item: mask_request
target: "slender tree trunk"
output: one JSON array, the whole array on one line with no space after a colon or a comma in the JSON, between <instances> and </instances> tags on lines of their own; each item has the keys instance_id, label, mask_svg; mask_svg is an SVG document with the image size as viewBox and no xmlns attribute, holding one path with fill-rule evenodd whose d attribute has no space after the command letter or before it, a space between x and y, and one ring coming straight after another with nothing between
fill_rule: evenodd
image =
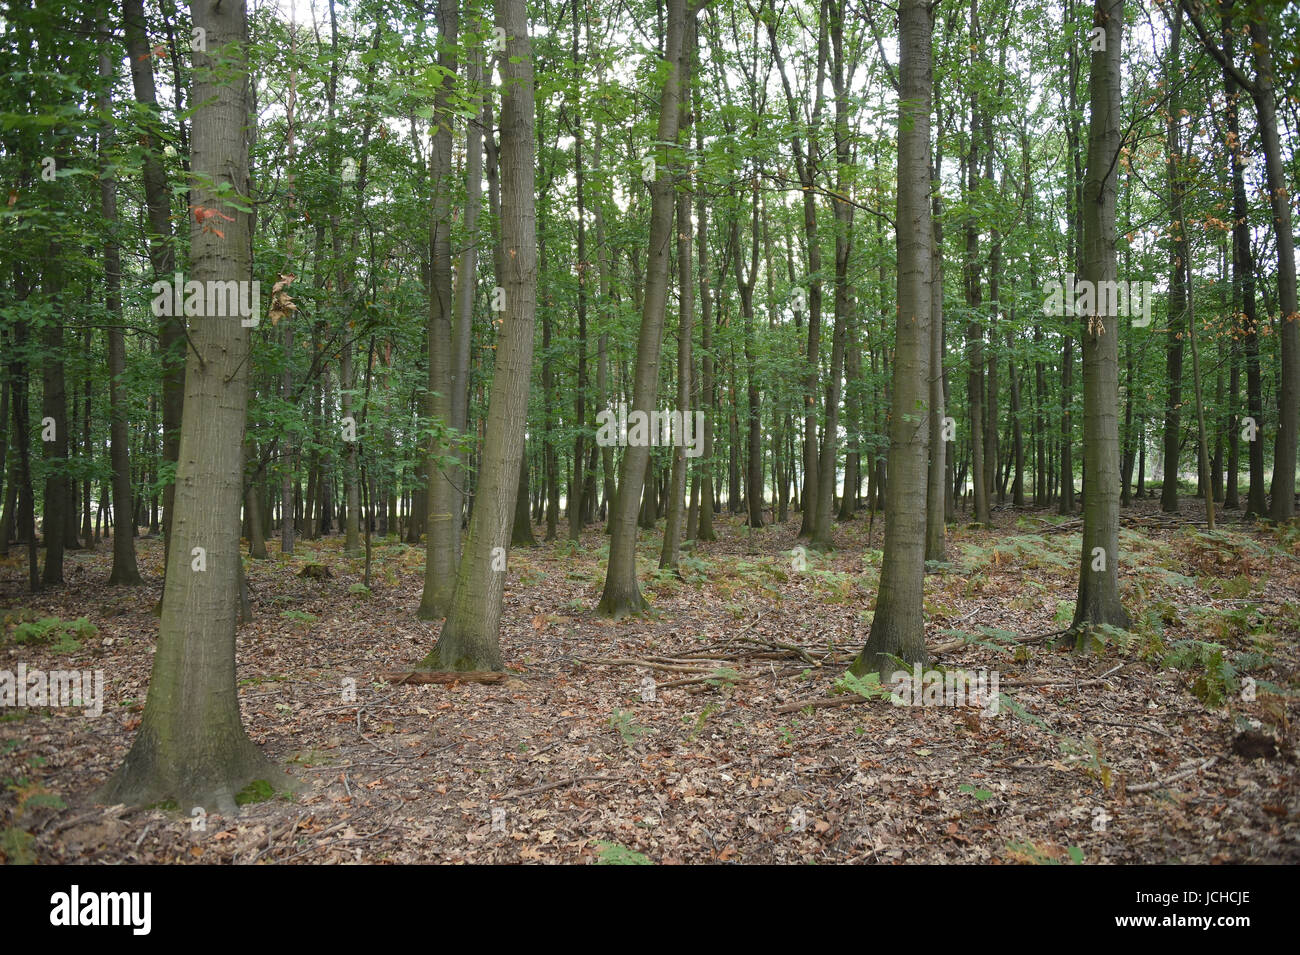
<instances>
[{"instance_id":1,"label":"slender tree trunk","mask_svg":"<svg viewBox=\"0 0 1300 955\"><path fill-rule=\"evenodd\" d=\"M101 159L106 164L100 178L101 207L108 232L104 252L107 313L112 323L106 332L109 371L110 425L110 453L115 523L113 537L113 562L108 585L139 585L143 583L138 570L131 524L131 500L132 496L126 397L123 380L126 364L121 295L121 260L118 239L117 182L105 159L114 142L110 126L101 145ZM99 74L106 79L112 77L114 69L107 51L110 47L109 26L106 15L100 26L101 50L99 60ZM110 96L107 85L100 95L99 107L105 116L110 114ZM3 445L0 441L0 469L4 463Z\"/></svg>"},{"instance_id":2,"label":"slender tree trunk","mask_svg":"<svg viewBox=\"0 0 1300 955\"><path fill-rule=\"evenodd\" d=\"M1172 90L1166 123L1166 154L1170 195L1171 236L1170 259L1169 327L1166 339L1166 374L1168 385L1163 442L1164 454L1164 474L1161 498L1162 512L1177 514L1179 510L1178 497L1181 436L1182 381L1187 317L1186 313L1187 291L1186 281L1189 246L1184 219L1184 157L1180 143L1179 118L1180 105L1179 82L1180 43L1183 15L1180 7L1175 11L1170 42L1167 80Z\"/></svg>"},{"instance_id":3,"label":"slender tree trunk","mask_svg":"<svg viewBox=\"0 0 1300 955\"><path fill-rule=\"evenodd\" d=\"M896 213L898 257L896 343L890 428L884 553L878 597L868 640L851 668L858 676L875 671L887 682L896 656L909 664L927 664L923 602L926 518L926 465L930 435L929 402L932 235L928 166L930 143L932 18L925 0L899 0L900 29L898 164L900 175Z\"/></svg>"},{"instance_id":4,"label":"slender tree trunk","mask_svg":"<svg viewBox=\"0 0 1300 955\"><path fill-rule=\"evenodd\" d=\"M451 104L457 69L457 44L459 20L457 0L439 0L439 67L445 73L434 97L434 129L431 142L430 175L433 193L429 240L432 274L428 326L428 361L427 416L435 432L429 442L426 562L423 595L416 615L423 620L446 616L455 584L456 554L461 527L459 499L451 480L454 471L443 463L454 457L453 442L444 436L446 427L454 427L452 406L453 374L452 336L453 304L451 253L451 182L453 114Z\"/></svg>"},{"instance_id":5,"label":"slender tree trunk","mask_svg":"<svg viewBox=\"0 0 1300 955\"><path fill-rule=\"evenodd\" d=\"M1016 508L1025 507L1024 482L1024 442L1021 415L1021 381L1015 365L1013 334L1009 329L1006 334L1008 361L1008 372L1013 451L1012 456L1013 464L1012 503Z\"/></svg>"},{"instance_id":6,"label":"slender tree trunk","mask_svg":"<svg viewBox=\"0 0 1300 955\"><path fill-rule=\"evenodd\" d=\"M460 257L453 303L455 318L451 341L452 356L451 379L451 427L462 436L468 427L470 356L473 328L473 311L477 285L479 226L484 158L484 130L489 129L490 115L481 86L485 82L482 46L471 43L468 50L468 81L472 100L479 104L476 118L468 120L466 128L465 215L466 243ZM452 537L455 557L458 561L461 554L461 532L466 501L465 483L470 477L465 465L463 447L457 446L454 463L449 465L450 505L455 531ZM472 28L481 33L485 25L475 9Z\"/></svg>"},{"instance_id":7,"label":"slender tree trunk","mask_svg":"<svg viewBox=\"0 0 1300 955\"><path fill-rule=\"evenodd\" d=\"M155 131L147 129L143 132L142 177L146 199L150 263L155 280L171 280L176 260L171 216L171 195L161 157L162 148ZM178 459L185 384L186 355L184 315L166 315L159 318L158 355L162 372L162 430L164 463L174 464ZM136 100L155 118L159 115L153 67L154 58L148 36L143 0L123 0L123 22L127 56L130 66ZM172 481L163 490L164 567L168 566L170 551L170 532L175 489Z\"/></svg>"},{"instance_id":8,"label":"slender tree trunk","mask_svg":"<svg viewBox=\"0 0 1300 955\"><path fill-rule=\"evenodd\" d=\"M577 254L577 379L574 394L574 422L575 426L572 491L567 502L569 539L576 540L580 538L585 516L586 500L585 452L587 420L587 305L590 264L587 258L586 233L586 188L583 150L584 134L582 115L580 29L578 0L571 0L572 29L573 73L570 100L573 111L571 125L574 141L577 215L576 228Z\"/></svg>"},{"instance_id":9,"label":"slender tree trunk","mask_svg":"<svg viewBox=\"0 0 1300 955\"><path fill-rule=\"evenodd\" d=\"M700 476L700 501L696 539L703 541L716 541L716 534L713 525L715 502L713 477L714 465L714 415L716 399L714 375L712 295L710 280L708 229L708 204L702 190L696 199L697 261L699 288L702 357L701 366L701 403L704 416L704 436L703 455L697 465ZM696 124L697 151L702 151L703 145L702 125ZM697 87L695 98L698 104L699 95Z\"/></svg>"},{"instance_id":10,"label":"slender tree trunk","mask_svg":"<svg viewBox=\"0 0 1300 955\"><path fill-rule=\"evenodd\" d=\"M63 584L63 561L66 542L64 522L73 520L76 515L68 513L67 475L69 440L64 365L63 279L59 244L53 241L43 274L44 294L53 305L53 314L47 318L42 337L46 355L42 367L43 388L41 429L45 475L42 533L45 549L45 561L42 573L42 586L47 587Z\"/></svg>"},{"instance_id":11,"label":"slender tree trunk","mask_svg":"<svg viewBox=\"0 0 1300 955\"><path fill-rule=\"evenodd\" d=\"M808 262L808 334L803 385L804 419L803 463L804 477L801 498L801 526L798 536L799 540L811 540L815 531L818 455L816 402L823 291L821 276L821 251L818 230L815 185L817 157L819 150L817 135L824 104L824 92L828 55L827 18L821 4L818 17L817 70L811 123L805 128L808 140L806 154L803 140L798 132L791 132L791 147L803 194L804 231ZM801 127L797 102L787 76L777 37L776 21L773 16L766 21L770 44L781 77L792 131L796 131Z\"/></svg>"},{"instance_id":12,"label":"slender tree trunk","mask_svg":"<svg viewBox=\"0 0 1300 955\"><path fill-rule=\"evenodd\" d=\"M293 264L296 193L294 179L294 171L297 155L295 116L297 96L297 27L290 26L289 77L286 99L286 130L287 146L286 169L287 192L285 213L285 274L292 273ZM281 555L290 555L294 553L295 535L295 504L297 453L293 431L282 437L281 504ZM293 407L293 392L294 320L284 321L282 332L284 355L280 386L281 398L287 407Z\"/></svg>"},{"instance_id":13,"label":"slender tree trunk","mask_svg":"<svg viewBox=\"0 0 1300 955\"><path fill-rule=\"evenodd\" d=\"M1195 325L1194 287L1189 273L1188 280L1188 319L1189 341L1193 362L1193 387L1196 404L1198 445L1200 469L1203 476L1202 487L1206 509L1208 530L1215 530L1214 483L1209 473L1210 465L1208 449L1208 437L1206 427L1198 344Z\"/></svg>"},{"instance_id":14,"label":"slender tree trunk","mask_svg":"<svg viewBox=\"0 0 1300 955\"><path fill-rule=\"evenodd\" d=\"M944 387L943 230L942 220L943 204L939 171L942 165L942 151L936 147L930 168L933 238L931 248L931 320L929 350L929 384L930 422L929 469L927 481L925 561L942 562L946 560L945 497L948 491L946 486L950 465L944 422L946 407ZM936 142L942 142L941 130L936 130ZM937 88L934 97L939 100Z\"/></svg>"},{"instance_id":15,"label":"slender tree trunk","mask_svg":"<svg viewBox=\"0 0 1300 955\"><path fill-rule=\"evenodd\" d=\"M687 466L686 455L687 435L698 441L691 410L693 356L692 351L693 320L692 241L691 214L693 197L690 174L688 170L683 182L676 192L677 250L679 305L677 408L681 413L682 429L678 440L674 442L665 530L660 560L660 569L678 571L679 554L684 514ZM689 97L693 82L697 42L696 12L693 7L686 12L680 58L679 130L683 141L689 141L691 114Z\"/></svg>"},{"instance_id":16,"label":"slender tree trunk","mask_svg":"<svg viewBox=\"0 0 1300 955\"><path fill-rule=\"evenodd\" d=\"M840 197L848 194L851 163L848 117L850 105L848 99L852 68L847 77L843 39L844 8L840 0L828 0L832 57L831 80L835 96L836 196L831 199L835 226L835 271L834 314L830 374L825 390L825 426L817 472L818 482L816 514L811 545L820 550L831 550L832 539L838 439L843 370L850 305L848 282L848 269L852 246L853 206ZM929 163L928 147L924 158Z\"/></svg>"},{"instance_id":17,"label":"slender tree trunk","mask_svg":"<svg viewBox=\"0 0 1300 955\"><path fill-rule=\"evenodd\" d=\"M1263 3L1252 0L1247 15L1252 49L1256 67L1255 96L1259 133L1264 153L1266 178L1277 248L1277 281L1280 310L1280 385L1278 393L1279 417L1274 446L1274 460L1269 517L1278 522L1290 520L1295 514L1296 469L1300 418L1300 307L1297 303L1297 282L1290 195L1280 147L1271 45Z\"/></svg>"},{"instance_id":18,"label":"slender tree trunk","mask_svg":"<svg viewBox=\"0 0 1300 955\"><path fill-rule=\"evenodd\" d=\"M638 342L632 410L648 414L654 407L658 383L661 340L667 296L674 206L672 172L679 162L675 155L669 161L669 145L678 143L680 84L680 58L683 43L685 0L668 0L668 27L664 56L667 66L661 98L655 153L655 175L650 184L651 202L649 249L641 326ZM637 583L635 558L637 510L650 450L645 444L628 446L623 459L613 519L607 575L598 611L603 615L617 618L644 610L645 604Z\"/></svg>"},{"instance_id":19,"label":"slender tree trunk","mask_svg":"<svg viewBox=\"0 0 1300 955\"><path fill-rule=\"evenodd\" d=\"M1106 304L1098 294L1092 310L1085 309L1083 334L1084 396L1084 513L1078 599L1072 628L1086 629L1101 623L1127 629L1130 621L1120 601L1118 588L1119 458L1117 403L1118 381L1118 322L1113 301ZM1105 30L1105 49L1092 52L1089 82L1092 100L1083 211L1084 243L1083 277L1097 290L1116 280L1116 162L1120 144L1121 94L1121 52L1124 0L1095 0L1094 21Z\"/></svg>"},{"instance_id":20,"label":"slender tree trunk","mask_svg":"<svg viewBox=\"0 0 1300 955\"><path fill-rule=\"evenodd\" d=\"M966 326L966 344L968 368L967 393L970 428L969 437L973 461L971 469L975 524L985 525L990 521L988 489L986 484L984 422L985 424L983 329L977 317L982 309L981 267L978 248L978 230L975 217L972 213L966 220L964 276L966 303L969 315ZM970 150L967 160L966 198L973 196L978 184L978 145L981 140L978 94L972 82ZM971 1L971 35L980 35L976 1Z\"/></svg>"},{"instance_id":21,"label":"slender tree trunk","mask_svg":"<svg viewBox=\"0 0 1300 955\"><path fill-rule=\"evenodd\" d=\"M535 222L533 61L524 0L496 0L496 25L505 32L505 49L496 64L502 79L500 169L502 185L500 229L504 268L499 276L505 295L480 473L468 534L459 566L453 600L437 642L421 666L449 670L504 670L499 641L511 524L515 508L529 390L536 303L537 265Z\"/></svg>"}]
</instances>

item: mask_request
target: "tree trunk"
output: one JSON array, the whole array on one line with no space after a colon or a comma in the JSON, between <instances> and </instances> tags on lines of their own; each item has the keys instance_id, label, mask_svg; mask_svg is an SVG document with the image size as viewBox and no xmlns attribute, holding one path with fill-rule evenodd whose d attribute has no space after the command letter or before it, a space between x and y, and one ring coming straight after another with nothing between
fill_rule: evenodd
<instances>
[{"instance_id":1,"label":"tree trunk","mask_svg":"<svg viewBox=\"0 0 1300 955\"><path fill-rule=\"evenodd\" d=\"M667 67L662 91L656 139L654 177L650 184L651 202L649 246L641 325L638 341L632 412L648 413L654 409L659 373L661 339L667 298L674 205L673 169L679 164L674 154L670 165L669 145L678 142L680 84L680 59L683 42L685 0L668 0L668 26L664 56ZM645 604L637 583L635 555L637 511L650 452L648 445L631 445L625 450L611 527L611 539L607 575L598 611L602 615L617 618L644 610Z\"/></svg>"},{"instance_id":2,"label":"tree trunk","mask_svg":"<svg viewBox=\"0 0 1300 955\"><path fill-rule=\"evenodd\" d=\"M161 158L161 146L152 128L143 130L142 177L145 193L149 231L149 257L154 279L171 280L175 261L171 215L171 195ZM184 314L159 316L158 354L162 371L162 418L163 462L173 465L178 459L185 387L186 354ZM153 68L154 58L148 36L143 0L123 0L123 22L127 56L130 66L136 100L153 116L159 114ZM164 568L168 563L170 552L170 534L175 489L173 480L163 489Z\"/></svg>"},{"instance_id":3,"label":"tree trunk","mask_svg":"<svg viewBox=\"0 0 1300 955\"><path fill-rule=\"evenodd\" d=\"M67 473L69 438L63 355L64 351L63 287L60 247L53 241L43 274L44 292L53 309L53 314L48 317L42 335L45 356L42 368L43 388L41 429L45 475L42 533L46 554L42 574L42 586L47 587L63 584L63 561L66 542L64 522L75 520L75 515L68 512Z\"/></svg>"},{"instance_id":4,"label":"tree trunk","mask_svg":"<svg viewBox=\"0 0 1300 955\"><path fill-rule=\"evenodd\" d=\"M452 352L453 295L451 257L451 180L453 115L450 105L457 72L458 3L454 0L439 0L438 15L439 31L438 64L445 73L434 97L430 171L433 194L430 228L431 277L428 325L428 366L426 410L433 433L428 444L430 482L427 499L425 576L421 602L416 615L423 620L446 616L455 584L456 554L461 525L456 494L447 462L454 457L454 446L445 429L452 426L453 357Z\"/></svg>"},{"instance_id":5,"label":"tree trunk","mask_svg":"<svg viewBox=\"0 0 1300 955\"><path fill-rule=\"evenodd\" d=\"M944 423L945 413L943 335L944 331L943 288L944 263L943 259L942 196L939 172L942 165L942 151L937 148L930 167L932 212L931 319L929 350L929 380L930 424L929 469L927 480L925 560L940 562L946 561L945 501L947 478L950 466ZM941 142L941 133L937 131L936 140Z\"/></svg>"},{"instance_id":6,"label":"tree trunk","mask_svg":"<svg viewBox=\"0 0 1300 955\"><path fill-rule=\"evenodd\" d=\"M1095 0L1094 21L1105 30L1105 49L1093 51L1089 79L1092 99L1083 211L1084 240L1083 278L1097 290L1093 309L1084 309L1086 326L1082 331L1084 378L1084 514L1078 598L1072 628L1084 630L1103 623L1127 630L1130 620L1120 601L1118 589L1119 455L1117 404L1118 380L1118 321L1113 298L1107 303L1100 292L1103 282L1116 282L1116 160L1120 146L1121 76L1121 49L1124 0Z\"/></svg>"},{"instance_id":7,"label":"tree trunk","mask_svg":"<svg viewBox=\"0 0 1300 955\"><path fill-rule=\"evenodd\" d=\"M1295 517L1296 468L1300 417L1300 309L1297 304L1297 280L1291 214L1291 201L1279 140L1271 46L1263 5L1257 0L1253 0L1248 9L1249 30L1256 68L1255 97L1260 138L1264 153L1266 178L1277 248L1277 280L1280 310L1280 385L1278 393L1279 417L1274 447L1274 460L1269 517L1278 523Z\"/></svg>"},{"instance_id":8,"label":"tree trunk","mask_svg":"<svg viewBox=\"0 0 1300 955\"><path fill-rule=\"evenodd\" d=\"M932 235L928 168L930 137L932 19L925 0L900 0L898 169L900 173L896 213L898 258L896 339L886 497L887 520L879 592L868 640L851 668L858 676L875 671L887 682L896 657L909 664L927 665L923 603L926 515L926 466L929 438L929 402Z\"/></svg>"},{"instance_id":9,"label":"tree trunk","mask_svg":"<svg viewBox=\"0 0 1300 955\"><path fill-rule=\"evenodd\" d=\"M535 222L533 62L524 0L496 0L496 25L505 32L505 49L496 64L502 79L500 169L502 188L500 223L503 269L499 277L505 294L480 473L467 539L459 566L452 604L434 648L420 665L431 669L464 671L504 669L499 643L508 550L523 448L533 346L537 277Z\"/></svg>"},{"instance_id":10,"label":"tree trunk","mask_svg":"<svg viewBox=\"0 0 1300 955\"><path fill-rule=\"evenodd\" d=\"M533 530L530 511L529 490L529 469L526 451L521 451L516 501L511 538L512 545L538 546Z\"/></svg>"},{"instance_id":11,"label":"tree trunk","mask_svg":"<svg viewBox=\"0 0 1300 955\"><path fill-rule=\"evenodd\" d=\"M782 80L790 123L792 152L803 195L804 231L808 262L808 332L803 389L804 414L803 461L804 473L799 540L809 540L813 537L816 512L818 454L816 402L823 289L821 277L821 250L818 232L815 186L817 157L819 153L817 135L823 108L828 49L826 16L818 14L817 69L813 110L806 130L808 141L806 154L803 141L797 131L801 125L798 108L779 48L775 17L766 21L771 49Z\"/></svg>"},{"instance_id":12,"label":"tree trunk","mask_svg":"<svg viewBox=\"0 0 1300 955\"><path fill-rule=\"evenodd\" d=\"M1180 6L1175 12L1170 42L1167 78L1172 90L1166 123L1166 156L1170 194L1171 238L1170 262L1169 327L1166 339L1166 374L1168 385L1163 442L1164 466L1161 500L1161 511L1174 514L1179 512L1178 498L1184 341L1186 333L1186 277L1190 248L1184 220L1184 157L1180 144L1179 121L1180 99L1178 91L1180 41L1183 17Z\"/></svg>"},{"instance_id":13,"label":"tree trunk","mask_svg":"<svg viewBox=\"0 0 1300 955\"><path fill-rule=\"evenodd\" d=\"M682 426L678 441L674 441L665 529L659 565L660 569L678 572L679 556L685 501L687 465L687 437L698 440L691 410L692 372L693 299L691 210L693 197L689 170L676 194L677 250L679 305L677 408L681 414ZM694 63L697 51L697 27L695 11L691 9L686 15L679 63L681 92L679 97L680 109L679 130L683 140L688 141L691 120L689 95L693 85Z\"/></svg>"},{"instance_id":14,"label":"tree trunk","mask_svg":"<svg viewBox=\"0 0 1300 955\"><path fill-rule=\"evenodd\" d=\"M704 418L704 437L703 454L697 465L700 481L700 497L696 540L713 541L717 540L713 525L715 502L713 477L715 389L712 343L713 322L710 277L708 231L708 204L702 190L696 199L697 249L702 357L701 366L701 402ZM701 124L696 124L697 151L703 151L703 133Z\"/></svg>"},{"instance_id":15,"label":"tree trunk","mask_svg":"<svg viewBox=\"0 0 1300 955\"><path fill-rule=\"evenodd\" d=\"M233 816L236 795L254 779L290 784L247 737L241 723L235 668L235 636L240 584L239 521L249 366L250 330L230 318L206 317L193 322L176 489L173 547L151 680L139 731L121 766L95 796L98 803L143 805L174 799L181 811L200 806ZM246 129L249 113L249 82L246 69L247 26L244 0L228 0L220 6L197 2L192 5L193 25L206 31L208 52L194 52L193 202L222 213L224 238L204 223L191 223L192 274L197 281L251 281L250 214L219 198L214 187L224 187L246 204L249 192Z\"/></svg>"},{"instance_id":16,"label":"tree trunk","mask_svg":"<svg viewBox=\"0 0 1300 955\"><path fill-rule=\"evenodd\" d=\"M106 331L108 356L110 412L110 453L115 523L113 537L113 562L108 585L139 585L143 583L138 569L131 524L131 500L132 496L126 394L122 379L126 369L126 360L121 297L121 261L117 233L117 184L110 165L106 163L100 178L101 205L108 233L104 248L106 306L109 319L112 323ZM107 52L110 44L109 27L106 16L100 25L101 50L99 60L100 77L111 78L115 69ZM107 85L99 98L99 108L105 116L112 110ZM101 159L105 158L113 143L112 129L105 132L101 148ZM4 463L3 442L0 442L0 469Z\"/></svg>"}]
</instances>

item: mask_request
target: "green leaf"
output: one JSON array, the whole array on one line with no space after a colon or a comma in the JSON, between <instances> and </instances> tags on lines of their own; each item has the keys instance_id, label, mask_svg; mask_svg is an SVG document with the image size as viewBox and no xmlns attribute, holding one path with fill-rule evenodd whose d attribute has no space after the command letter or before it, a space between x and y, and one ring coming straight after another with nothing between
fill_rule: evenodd
<instances>
[{"instance_id":1,"label":"green leaf","mask_svg":"<svg viewBox=\"0 0 1300 955\"><path fill-rule=\"evenodd\" d=\"M615 842L598 841L598 861L594 864L601 865L653 865L652 861L646 856Z\"/></svg>"}]
</instances>

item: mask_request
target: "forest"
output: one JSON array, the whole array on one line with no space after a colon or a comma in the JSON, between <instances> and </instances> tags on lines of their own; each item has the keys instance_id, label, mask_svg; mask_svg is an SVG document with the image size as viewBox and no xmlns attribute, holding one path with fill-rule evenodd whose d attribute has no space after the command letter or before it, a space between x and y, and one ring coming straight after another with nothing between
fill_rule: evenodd
<instances>
[{"instance_id":1,"label":"forest","mask_svg":"<svg viewBox=\"0 0 1300 955\"><path fill-rule=\"evenodd\" d=\"M1300 7L1271 0L126 0L0 0L0 856L7 864L631 864L944 863L1025 865L1289 863L1300 861L1300 520L1300 332L1294 226L1300 171Z\"/></svg>"}]
</instances>

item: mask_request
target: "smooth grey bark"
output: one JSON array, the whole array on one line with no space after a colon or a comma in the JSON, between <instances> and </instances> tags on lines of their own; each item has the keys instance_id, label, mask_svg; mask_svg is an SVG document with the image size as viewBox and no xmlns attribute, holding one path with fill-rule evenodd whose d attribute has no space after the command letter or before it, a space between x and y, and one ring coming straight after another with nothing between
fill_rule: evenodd
<instances>
[{"instance_id":1,"label":"smooth grey bark","mask_svg":"<svg viewBox=\"0 0 1300 955\"><path fill-rule=\"evenodd\" d=\"M1233 201L1233 285L1235 298L1239 301L1237 320L1242 333L1242 350L1245 356L1247 375L1247 414L1259 429L1264 425L1256 302L1256 283L1247 198L1245 189L1239 115L1241 88L1236 79L1233 66L1234 48L1230 3L1220 1L1223 20L1224 87ZM1245 513L1248 518L1260 516L1266 513L1264 443L1256 434L1247 451L1250 478ZM1234 435L1240 432L1234 424Z\"/></svg>"},{"instance_id":2,"label":"smooth grey bark","mask_svg":"<svg viewBox=\"0 0 1300 955\"><path fill-rule=\"evenodd\" d=\"M1263 6L1258 0L1253 0L1248 9L1249 32L1256 68L1255 95L1260 136L1264 152L1266 178L1277 248L1277 282L1280 310L1280 375L1278 422L1274 445L1274 463L1270 496L1270 517L1279 523L1295 517L1296 468L1300 419L1300 307L1297 302L1297 280L1291 212L1291 195L1282 159L1278 127L1274 71L1269 33Z\"/></svg>"},{"instance_id":3,"label":"smooth grey bark","mask_svg":"<svg viewBox=\"0 0 1300 955\"><path fill-rule=\"evenodd\" d=\"M967 382L967 397L970 422L971 474L974 521L982 526L990 522L989 498L985 465L986 441L984 436L985 424L984 379L985 363L983 342L984 332L978 317L982 309L982 266L979 254L979 231L976 217L972 211L967 217L965 224L965 256L963 271L966 303L969 313L965 331L968 367ZM971 202L979 184L979 149L982 141L978 83L973 78L968 80L971 123L968 154L966 160L965 201ZM970 30L972 36L981 36L977 0L970 0ZM977 49L973 47L971 60L972 74L979 61Z\"/></svg>"},{"instance_id":4,"label":"smooth grey bark","mask_svg":"<svg viewBox=\"0 0 1300 955\"><path fill-rule=\"evenodd\" d=\"M700 479L700 494L695 539L708 542L717 540L713 524L715 490L713 477L715 388L714 381L715 362L712 347L713 317L708 234L708 203L703 191L696 196L696 238L702 355L701 362L701 405L704 416L703 454L697 465ZM703 125L697 123L695 129L697 151L703 153ZM697 116L699 112L700 91L697 85L693 91Z\"/></svg>"},{"instance_id":5,"label":"smooth grey bark","mask_svg":"<svg viewBox=\"0 0 1300 955\"><path fill-rule=\"evenodd\" d=\"M929 400L932 270L932 233L929 174L932 73L931 69L933 21L926 0L900 0L899 23L900 28L898 166L900 173L896 211L898 263L897 278L896 355L894 362L886 500L886 529L879 592L867 642L850 669L859 676L876 671L884 682L895 669L895 657L907 664L927 664L923 603L927 489L926 470L930 433Z\"/></svg>"},{"instance_id":6,"label":"smooth grey bark","mask_svg":"<svg viewBox=\"0 0 1300 955\"><path fill-rule=\"evenodd\" d=\"M577 215L576 227L577 249L577 379L574 394L574 420L576 427L572 467L571 491L567 502L569 539L576 540L580 538L585 518L586 498L585 450L588 424L586 404L588 382L587 359L587 319L590 264L587 259L586 230L586 179L583 153L584 137L582 113L579 11L578 0L571 0L573 77L571 96L573 115L571 127L574 138L574 155Z\"/></svg>"},{"instance_id":7,"label":"smooth grey bark","mask_svg":"<svg viewBox=\"0 0 1300 955\"><path fill-rule=\"evenodd\" d=\"M59 242L51 242L49 258L44 265L42 280L44 294L52 306L52 313L47 319L41 335L46 357L42 364L42 448L45 471L42 534L46 554L41 577L42 587L63 585L63 562L66 545L65 524L74 520L75 515L69 512L66 471L69 447L69 427L63 357L64 353L63 272ZM46 438L46 426L53 430L52 438Z\"/></svg>"}]
</instances>

